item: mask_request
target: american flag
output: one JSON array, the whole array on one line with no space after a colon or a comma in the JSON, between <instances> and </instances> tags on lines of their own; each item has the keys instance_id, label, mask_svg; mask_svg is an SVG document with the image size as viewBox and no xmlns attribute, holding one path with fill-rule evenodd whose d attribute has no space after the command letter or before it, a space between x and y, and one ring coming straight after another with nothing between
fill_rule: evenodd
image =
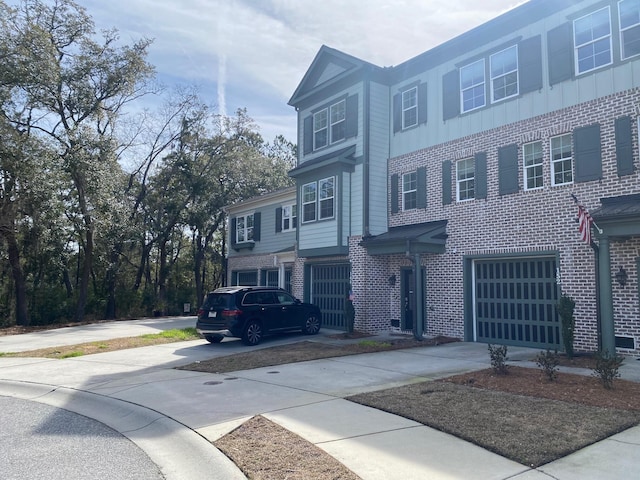
<instances>
[{"instance_id":1,"label":"american flag","mask_svg":"<svg viewBox=\"0 0 640 480\"><path fill-rule=\"evenodd\" d=\"M578 205L578 214L579 232L581 240L590 245L591 243L591 227L593 220L585 207L581 205Z\"/></svg>"}]
</instances>

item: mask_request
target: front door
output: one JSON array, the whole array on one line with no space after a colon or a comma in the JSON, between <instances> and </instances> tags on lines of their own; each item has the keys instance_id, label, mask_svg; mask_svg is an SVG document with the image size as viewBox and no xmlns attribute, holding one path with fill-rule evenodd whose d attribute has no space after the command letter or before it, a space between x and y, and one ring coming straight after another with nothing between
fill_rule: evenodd
<instances>
[{"instance_id":1,"label":"front door","mask_svg":"<svg viewBox=\"0 0 640 480\"><path fill-rule=\"evenodd\" d=\"M401 330L413 330L414 326L414 322L417 317L416 313L423 313L424 320L426 323L426 310L423 305L417 305L417 297L415 290L415 277L413 268L401 268L401 275ZM423 289L425 285L425 271L423 267L421 270ZM421 298L426 298L426 289ZM418 312L418 308L422 308L422 312ZM424 321L423 323L423 331L424 329Z\"/></svg>"}]
</instances>

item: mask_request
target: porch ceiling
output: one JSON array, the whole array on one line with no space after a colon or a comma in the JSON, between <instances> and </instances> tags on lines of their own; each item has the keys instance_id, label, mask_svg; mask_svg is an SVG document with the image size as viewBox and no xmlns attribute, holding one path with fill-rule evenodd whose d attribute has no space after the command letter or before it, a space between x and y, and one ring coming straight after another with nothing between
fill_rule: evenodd
<instances>
[{"instance_id":1,"label":"porch ceiling","mask_svg":"<svg viewBox=\"0 0 640 480\"><path fill-rule=\"evenodd\" d=\"M360 242L361 246L365 247L370 255L379 255L429 253L444 253L447 236L446 231L447 220L435 221L418 224L395 227L391 227L388 232L375 236L365 238Z\"/></svg>"}]
</instances>

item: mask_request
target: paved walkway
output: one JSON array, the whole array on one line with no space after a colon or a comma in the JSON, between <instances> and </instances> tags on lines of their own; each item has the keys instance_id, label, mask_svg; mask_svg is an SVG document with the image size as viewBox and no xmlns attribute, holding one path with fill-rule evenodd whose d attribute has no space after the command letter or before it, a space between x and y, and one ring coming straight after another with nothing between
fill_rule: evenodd
<instances>
[{"instance_id":1,"label":"paved walkway","mask_svg":"<svg viewBox=\"0 0 640 480\"><path fill-rule=\"evenodd\" d=\"M343 400L349 395L486 368L489 358L484 344L462 343L319 360L223 374L213 374L177 370L173 367L213 357L251 350L235 340L226 340L217 346L199 340L60 360L0 357L0 395L36 401L94 418L126 436L140 446L168 479L218 478L223 479L245 478L237 468L210 443L253 416L261 414L319 446L365 480L453 479L550 480L640 478L640 427L633 428L538 469L531 469L464 441L409 420ZM150 328L162 329L164 321L156 319L70 328L54 341L72 345L91 331L92 340L137 334L132 332ZM31 336L0 337L0 352L17 351L34 348L40 333ZM640 362L630 359L621 368L622 377L640 382ZM535 355L536 350L509 347L510 360L524 363ZM300 335L266 339L259 349L300 340ZM194 325L194 317L166 321L170 328ZM325 342L333 342L324 331L319 336L302 338ZM127 335L120 335L119 324L126 328Z\"/></svg>"}]
</instances>

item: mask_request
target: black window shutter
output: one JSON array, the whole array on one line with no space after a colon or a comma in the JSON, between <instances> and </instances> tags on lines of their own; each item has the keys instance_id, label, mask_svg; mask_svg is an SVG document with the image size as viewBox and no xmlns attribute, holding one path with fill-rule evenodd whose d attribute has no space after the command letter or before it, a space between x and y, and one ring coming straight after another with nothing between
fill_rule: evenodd
<instances>
[{"instance_id":1,"label":"black window shutter","mask_svg":"<svg viewBox=\"0 0 640 480\"><path fill-rule=\"evenodd\" d=\"M575 167L575 179L576 183L602 179L602 164L600 134L600 124L594 124L584 127L575 128L573 132Z\"/></svg>"},{"instance_id":2,"label":"black window shutter","mask_svg":"<svg viewBox=\"0 0 640 480\"><path fill-rule=\"evenodd\" d=\"M253 240L257 242L258 241L260 241L261 221L261 214L260 212L256 212L252 215L254 216L253 235Z\"/></svg>"},{"instance_id":3,"label":"black window shutter","mask_svg":"<svg viewBox=\"0 0 640 480\"><path fill-rule=\"evenodd\" d=\"M236 219L235 217L231 219L230 236L230 243L233 247L236 243Z\"/></svg>"},{"instance_id":4,"label":"black window shutter","mask_svg":"<svg viewBox=\"0 0 640 480\"><path fill-rule=\"evenodd\" d=\"M520 42L518 47L519 75L519 93L522 94L542 89L543 84L542 77L542 63L541 40L541 35L529 38Z\"/></svg>"},{"instance_id":5,"label":"black window shutter","mask_svg":"<svg viewBox=\"0 0 640 480\"><path fill-rule=\"evenodd\" d=\"M427 204L426 192L427 188L426 183L426 167L417 167L417 189L416 193L417 195L417 199L416 208L426 208Z\"/></svg>"},{"instance_id":6,"label":"black window shutter","mask_svg":"<svg viewBox=\"0 0 640 480\"><path fill-rule=\"evenodd\" d=\"M616 159L617 157L617 172L619 176L628 175L634 173L634 167L632 141L632 124L631 117L627 116L616 118L615 123Z\"/></svg>"},{"instance_id":7,"label":"black window shutter","mask_svg":"<svg viewBox=\"0 0 640 480\"><path fill-rule=\"evenodd\" d=\"M393 98L393 132L396 133L402 129L402 117L401 98L401 94L396 94Z\"/></svg>"},{"instance_id":8,"label":"black window shutter","mask_svg":"<svg viewBox=\"0 0 640 480\"><path fill-rule=\"evenodd\" d=\"M476 199L486 199L487 195L487 157L485 152L480 152L475 155L474 161L475 167L475 190L474 194Z\"/></svg>"},{"instance_id":9,"label":"black window shutter","mask_svg":"<svg viewBox=\"0 0 640 480\"><path fill-rule=\"evenodd\" d=\"M421 124L427 123L427 83L420 83L418 87L418 123Z\"/></svg>"},{"instance_id":10,"label":"black window shutter","mask_svg":"<svg viewBox=\"0 0 640 480\"><path fill-rule=\"evenodd\" d=\"M276 233L281 232L282 230L282 209L283 208L280 207L276 208L275 217L276 218L275 223L275 229Z\"/></svg>"},{"instance_id":11,"label":"black window shutter","mask_svg":"<svg viewBox=\"0 0 640 480\"><path fill-rule=\"evenodd\" d=\"M458 116L460 112L460 93L459 72L456 68L456 70L449 72L443 76L443 121Z\"/></svg>"},{"instance_id":12,"label":"black window shutter","mask_svg":"<svg viewBox=\"0 0 640 480\"><path fill-rule=\"evenodd\" d=\"M567 22L547 32L547 43L549 75L549 84L550 86L572 78L574 74L573 39L572 38L572 24Z\"/></svg>"},{"instance_id":13,"label":"black window shutter","mask_svg":"<svg viewBox=\"0 0 640 480\"><path fill-rule=\"evenodd\" d=\"M304 119L303 130L303 154L310 154L313 150L313 116L310 115Z\"/></svg>"},{"instance_id":14,"label":"black window shutter","mask_svg":"<svg viewBox=\"0 0 640 480\"><path fill-rule=\"evenodd\" d=\"M514 144L498 148L499 178L499 194L502 195L519 192L519 187L518 178L519 174L518 151L518 146Z\"/></svg>"},{"instance_id":15,"label":"black window shutter","mask_svg":"<svg viewBox=\"0 0 640 480\"><path fill-rule=\"evenodd\" d=\"M397 174L393 174L391 177L391 196L390 201L391 213L396 213L399 211L398 198L399 189L398 188L398 180L399 178Z\"/></svg>"},{"instance_id":16,"label":"black window shutter","mask_svg":"<svg viewBox=\"0 0 640 480\"><path fill-rule=\"evenodd\" d=\"M358 130L358 94L347 97L346 102L346 116L345 137L349 138L357 136Z\"/></svg>"},{"instance_id":17,"label":"black window shutter","mask_svg":"<svg viewBox=\"0 0 640 480\"><path fill-rule=\"evenodd\" d=\"M452 166L451 161L446 160L442 164L442 201L443 205L447 205L452 203L452 182L451 173Z\"/></svg>"}]
</instances>

